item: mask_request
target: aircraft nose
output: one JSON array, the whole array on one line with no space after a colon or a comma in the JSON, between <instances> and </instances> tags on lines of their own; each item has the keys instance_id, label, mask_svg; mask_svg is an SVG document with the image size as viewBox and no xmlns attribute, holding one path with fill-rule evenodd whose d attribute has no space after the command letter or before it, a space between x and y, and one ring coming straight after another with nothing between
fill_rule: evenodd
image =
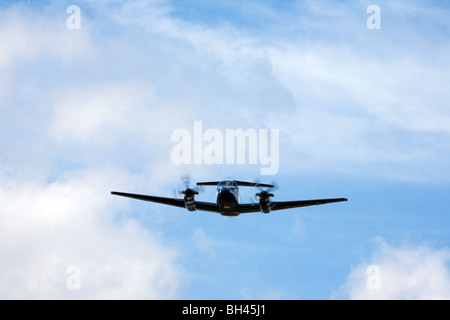
<instances>
[{"instance_id":1,"label":"aircraft nose","mask_svg":"<svg viewBox=\"0 0 450 320\"><path fill-rule=\"evenodd\" d=\"M233 194L228 190L223 190L219 195L219 199L222 200L228 200L234 198Z\"/></svg>"},{"instance_id":2,"label":"aircraft nose","mask_svg":"<svg viewBox=\"0 0 450 320\"><path fill-rule=\"evenodd\" d=\"M230 191L226 190L223 190L218 196L218 203L219 207L226 209L231 209L235 207L236 205L236 200L234 196Z\"/></svg>"}]
</instances>

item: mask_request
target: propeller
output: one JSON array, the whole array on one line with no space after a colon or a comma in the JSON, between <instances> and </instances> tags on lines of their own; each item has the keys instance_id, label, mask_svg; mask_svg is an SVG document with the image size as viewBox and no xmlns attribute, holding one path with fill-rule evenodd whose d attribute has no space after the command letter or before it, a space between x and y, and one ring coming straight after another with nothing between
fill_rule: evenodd
<instances>
[{"instance_id":1,"label":"propeller","mask_svg":"<svg viewBox=\"0 0 450 320\"><path fill-rule=\"evenodd\" d=\"M200 191L204 191L198 187L191 188L190 185L190 176L188 175L184 175L180 177L185 187L185 189L180 191L178 191L178 193L184 195L184 200L186 209L188 209L188 211L196 211L195 200L195 195L198 195Z\"/></svg>"},{"instance_id":2,"label":"propeller","mask_svg":"<svg viewBox=\"0 0 450 320\"><path fill-rule=\"evenodd\" d=\"M255 196L252 200L252 202L254 198L254 204L258 203L260 205L261 211L262 212L266 214L270 213L272 208L273 208L273 204L270 202L270 198L275 196L274 195L271 191L277 190L278 189L278 185L276 182L272 182L272 187L266 188L259 187L259 192L255 194Z\"/></svg>"},{"instance_id":3,"label":"propeller","mask_svg":"<svg viewBox=\"0 0 450 320\"><path fill-rule=\"evenodd\" d=\"M273 193L269 193L267 190L264 190L260 191L261 192L255 194L255 196L260 198L261 199L266 200L270 198L270 197L274 197L274 194Z\"/></svg>"},{"instance_id":4,"label":"propeller","mask_svg":"<svg viewBox=\"0 0 450 320\"><path fill-rule=\"evenodd\" d=\"M190 176L188 175L184 175L180 177L185 187L185 189L176 191L174 189L174 194L179 195L177 194L181 194L185 196L186 197L191 197L197 195L204 190L203 187L199 187L197 186L193 188L190 187Z\"/></svg>"},{"instance_id":5,"label":"propeller","mask_svg":"<svg viewBox=\"0 0 450 320\"><path fill-rule=\"evenodd\" d=\"M259 200L267 201L268 201L270 197L274 197L274 194L271 192L278 190L279 188L278 184L274 181L270 184L274 186L269 188L258 187L259 192L255 194L255 196L251 198L251 201L254 203L259 203ZM260 184L259 180L254 181L255 185L256 185ZM258 201L257 197L256 199L257 196L259 199Z\"/></svg>"}]
</instances>

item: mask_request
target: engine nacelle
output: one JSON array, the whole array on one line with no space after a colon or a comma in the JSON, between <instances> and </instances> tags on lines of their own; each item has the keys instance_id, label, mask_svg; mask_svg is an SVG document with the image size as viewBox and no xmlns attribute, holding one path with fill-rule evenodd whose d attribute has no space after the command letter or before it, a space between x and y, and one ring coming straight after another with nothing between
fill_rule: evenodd
<instances>
[{"instance_id":1,"label":"engine nacelle","mask_svg":"<svg viewBox=\"0 0 450 320\"><path fill-rule=\"evenodd\" d=\"M181 194L184 194L184 201L186 209L190 211L196 211L194 196L199 194L198 191L189 188L185 189L187 190L181 191Z\"/></svg>"},{"instance_id":2,"label":"engine nacelle","mask_svg":"<svg viewBox=\"0 0 450 320\"><path fill-rule=\"evenodd\" d=\"M190 211L196 211L195 203L194 198L193 196L185 196L184 199L186 209Z\"/></svg>"},{"instance_id":3,"label":"engine nacelle","mask_svg":"<svg viewBox=\"0 0 450 320\"><path fill-rule=\"evenodd\" d=\"M260 199L260 206L261 212L266 213L264 214L270 213L271 209L270 211L270 200L267 199L267 200Z\"/></svg>"},{"instance_id":4,"label":"engine nacelle","mask_svg":"<svg viewBox=\"0 0 450 320\"><path fill-rule=\"evenodd\" d=\"M258 196L260 199L259 204L260 202L260 209L263 213L267 214L271 212L271 208L270 197L271 197L275 196L271 193L266 192L268 191L262 191L261 193L257 193L256 196Z\"/></svg>"}]
</instances>

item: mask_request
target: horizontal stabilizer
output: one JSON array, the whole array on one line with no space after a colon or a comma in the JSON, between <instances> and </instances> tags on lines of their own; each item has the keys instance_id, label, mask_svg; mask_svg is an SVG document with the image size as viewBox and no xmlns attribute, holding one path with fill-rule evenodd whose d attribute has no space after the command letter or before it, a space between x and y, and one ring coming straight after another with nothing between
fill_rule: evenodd
<instances>
[{"instance_id":1,"label":"horizontal stabilizer","mask_svg":"<svg viewBox=\"0 0 450 320\"><path fill-rule=\"evenodd\" d=\"M216 186L221 182L219 181L214 181L212 182L197 182L197 185L202 186L200 185L207 186Z\"/></svg>"},{"instance_id":2,"label":"horizontal stabilizer","mask_svg":"<svg viewBox=\"0 0 450 320\"><path fill-rule=\"evenodd\" d=\"M238 185L239 186L255 187L274 188L274 185L270 184L266 184L254 182L236 181L235 179L234 183L235 181ZM222 181L213 181L209 182L197 182L197 185L202 186L216 186Z\"/></svg>"},{"instance_id":3,"label":"horizontal stabilizer","mask_svg":"<svg viewBox=\"0 0 450 320\"><path fill-rule=\"evenodd\" d=\"M236 181L235 181L239 186L256 187L273 188L274 188L274 185L270 184L266 184L254 182Z\"/></svg>"}]
</instances>

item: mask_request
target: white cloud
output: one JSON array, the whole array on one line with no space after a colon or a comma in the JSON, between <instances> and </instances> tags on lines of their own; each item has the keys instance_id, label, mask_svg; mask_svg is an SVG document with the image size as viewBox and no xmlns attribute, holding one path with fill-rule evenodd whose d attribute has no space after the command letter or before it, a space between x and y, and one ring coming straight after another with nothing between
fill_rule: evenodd
<instances>
[{"instance_id":1,"label":"white cloud","mask_svg":"<svg viewBox=\"0 0 450 320\"><path fill-rule=\"evenodd\" d=\"M348 276L346 282L340 289L339 296L352 299L450 299L450 248L435 249L427 245L414 246L406 245L395 247L391 246L382 240L377 239L377 248L370 258L354 267ZM379 275L379 286L375 284L373 277ZM377 266L379 271L376 275L371 266Z\"/></svg>"},{"instance_id":2,"label":"white cloud","mask_svg":"<svg viewBox=\"0 0 450 320\"><path fill-rule=\"evenodd\" d=\"M51 82L37 88L40 93L27 99L44 99L53 109L44 121L52 135L60 141L73 140L91 146L117 146L117 142L132 141L135 146L152 146L152 154L163 162L169 159L171 129L191 127L194 120L204 120L207 127L226 128L280 128L283 148L280 155L281 173L301 170L361 172L403 179L429 180L444 179L439 168L447 168L448 131L450 120L445 102L450 98L446 90L448 58L446 44L426 44L418 50L408 51L403 48L405 42L414 37L414 28L405 35L406 40L399 44L395 43L395 37L373 38L377 43L373 52L367 44L350 37L369 37L364 27L341 37L349 42L325 43L308 38L295 42L290 37L264 38L250 32L244 33L230 26L213 28L172 17L170 4L164 1L135 1L120 5L113 1L89 4L103 14L91 20L82 7L83 25L82 30L70 31L58 26L56 17L46 20L47 13L39 15L26 9L24 15L13 9L6 12L4 37L17 39L0 57L0 65L8 65L14 55L16 61L29 61L30 69L58 76L56 71L36 66L48 64L48 55L55 58L57 69L65 75L62 83ZM333 11L334 5L306 3L307 10L327 16ZM8 92L20 91L32 87L27 83L14 83ZM340 23L351 10L338 6L338 20L330 23ZM94 25L100 29L121 31L111 36L94 32ZM291 34L296 30L300 32L311 21L307 19L292 27ZM8 74L14 73L14 68L9 67L0 82L8 83ZM351 15L352 24L358 19ZM18 70L26 75L31 71Z\"/></svg>"},{"instance_id":3,"label":"white cloud","mask_svg":"<svg viewBox=\"0 0 450 320\"><path fill-rule=\"evenodd\" d=\"M283 289L279 287L273 288L263 288L251 289L247 287L244 287L240 289L240 293L243 299L249 299L249 300L253 299L272 300L279 300L284 299L286 298L286 294Z\"/></svg>"},{"instance_id":4,"label":"white cloud","mask_svg":"<svg viewBox=\"0 0 450 320\"><path fill-rule=\"evenodd\" d=\"M291 166L323 171L340 169L349 172L368 172L403 180L429 180L445 179L439 168L447 168L450 117L447 103L450 99L449 91L444 88L449 81L449 46L444 42L438 43L428 40L413 41L417 36L414 31L421 26L411 25L411 29L404 33L402 41L395 38L396 28L403 22L391 17L390 30L382 30L382 37L373 37L362 28L342 35L344 42L331 41L324 44L313 39L296 42L278 42L276 46L268 46L269 55L275 74L283 85L290 90L297 104L296 111L271 122L282 127L284 135L290 137L291 149L298 153L293 159L303 158L302 162L295 161ZM364 39L370 43L359 42Z\"/></svg>"},{"instance_id":5,"label":"white cloud","mask_svg":"<svg viewBox=\"0 0 450 320\"><path fill-rule=\"evenodd\" d=\"M195 244L199 251L200 251L209 255L213 255L215 251L214 246L216 245L215 240L208 235L206 233L201 227L198 227L194 229L194 230L192 238L193 238Z\"/></svg>"},{"instance_id":6,"label":"white cloud","mask_svg":"<svg viewBox=\"0 0 450 320\"><path fill-rule=\"evenodd\" d=\"M123 82L121 83L106 83L88 88L74 88L70 91L59 95L54 102L54 111L49 128L50 132L58 141L62 142L66 139L73 140L83 143L96 144L100 146L109 145L120 136L138 136L140 132L145 137L145 131L149 131L154 134L159 127L158 125L150 126L151 118L157 116L157 110L152 110L155 104L153 100L151 85L143 86ZM147 136L152 137L152 133Z\"/></svg>"},{"instance_id":7,"label":"white cloud","mask_svg":"<svg viewBox=\"0 0 450 320\"><path fill-rule=\"evenodd\" d=\"M119 216L120 202L115 202L109 192L113 185L127 186L126 180L131 180L114 170L98 169L82 171L50 183L34 180L26 181L4 176L0 179L0 205L2 209L0 213L0 258L2 262L0 266L0 296L5 299L70 299L74 298L89 299L161 299L177 297L182 271L177 264L177 251L173 248L166 246L148 230L144 229L131 215ZM77 265L81 271L81 290L69 290L65 284L70 275L66 271L70 265Z\"/></svg>"},{"instance_id":8,"label":"white cloud","mask_svg":"<svg viewBox=\"0 0 450 320\"><path fill-rule=\"evenodd\" d=\"M45 11L39 12L29 8L25 4L18 3L0 11L0 39L2 40L0 44L0 68L5 69L16 68L25 63L32 63L39 59L44 59L51 58L53 63L57 62L67 64L71 63L82 55L86 57L87 53L92 58L96 57L97 51L95 46L91 46L89 28L85 28L87 32L72 32L65 27L65 19L68 15L63 11L60 17Z\"/></svg>"},{"instance_id":9,"label":"white cloud","mask_svg":"<svg viewBox=\"0 0 450 320\"><path fill-rule=\"evenodd\" d=\"M268 36L227 26L212 28L170 16L170 3L163 1L89 1L90 7L81 5L82 29L70 31L65 26L66 8L43 10L16 4L0 12L0 112L3 121L0 141L3 170L14 174L0 179L1 295L5 297L174 297L180 282L175 251L166 247L138 222L128 219L115 223L117 209L108 193L111 188L106 182L116 177L116 186L132 191L135 186L129 181L147 179L145 186L157 190L169 180L178 181L179 172L186 169L203 177L222 174L229 176L240 170L249 176L249 167L199 167L179 168L170 163L171 131L177 128L191 128L194 120L203 120L207 128L281 128L283 148L280 161L285 174L307 169L324 172L345 166L346 171L357 174L365 170L374 175L397 175L404 179L425 176L430 179L445 179L448 175L437 170L447 166L449 116L447 108L448 58L446 45L436 44L431 52L429 46L412 54L400 45L390 48L391 42L384 43L371 55L372 44L360 53L351 42L347 45L326 44L307 35L301 42L292 41L292 35L299 31L307 31L319 14L323 18L313 26L320 36L347 18L348 10L310 2L302 9L302 18L285 39L276 24ZM82 273L82 289L79 293L65 289L66 266L80 265ZM213 242L203 229L197 228L192 236L199 250L209 254L220 242ZM128 175L117 177L117 170L96 171L105 164L140 173L140 178ZM304 236L303 226L296 222L291 229L295 236ZM341 19L320 25L336 15ZM82 168L76 178L73 167ZM391 60L399 52L406 55ZM350 26L358 20L352 15ZM377 57L385 48L391 50ZM352 35L361 36L362 30Z\"/></svg>"}]
</instances>

